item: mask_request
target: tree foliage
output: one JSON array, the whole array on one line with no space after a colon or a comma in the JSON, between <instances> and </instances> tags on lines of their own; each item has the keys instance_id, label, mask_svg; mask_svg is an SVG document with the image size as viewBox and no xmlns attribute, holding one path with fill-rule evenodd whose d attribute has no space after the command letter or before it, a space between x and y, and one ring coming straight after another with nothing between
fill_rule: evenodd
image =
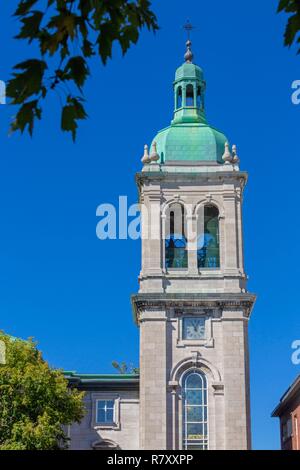
<instances>
[{"instance_id":1,"label":"tree foliage","mask_svg":"<svg viewBox=\"0 0 300 470\"><path fill-rule=\"evenodd\" d=\"M42 102L52 92L59 93L62 103L61 126L62 130L71 132L74 141L79 121L88 117L84 108L83 88L90 73L89 62L93 56L98 56L104 65L111 56L114 43L118 43L124 55L132 45L137 43L141 29L145 27L153 31L158 29L157 20L151 9L150 0L20 0L14 15L20 23L20 30L16 37L19 40L26 40L29 44L34 43L38 46L40 54L35 57L14 65L14 71L7 87L7 96L11 98L11 103L19 107L10 131L28 131L32 136L35 121L42 116Z\"/></svg>"},{"instance_id":2,"label":"tree foliage","mask_svg":"<svg viewBox=\"0 0 300 470\"><path fill-rule=\"evenodd\" d=\"M285 46L290 47L295 43L299 45L300 43L300 0L280 0L278 8L278 12L285 12L290 15L288 21L285 32L284 37L284 42ZM300 54L300 45L297 53Z\"/></svg>"},{"instance_id":3,"label":"tree foliage","mask_svg":"<svg viewBox=\"0 0 300 470\"><path fill-rule=\"evenodd\" d=\"M129 364L129 365L125 362L124 361L120 363L118 361L114 361L113 360L112 365L120 374L139 374L139 368L134 367L134 365L133 364Z\"/></svg>"},{"instance_id":4,"label":"tree foliage","mask_svg":"<svg viewBox=\"0 0 300 470\"><path fill-rule=\"evenodd\" d=\"M25 341L14 339L0 332L0 341L4 342L6 351L4 364L0 364L0 450L51 450L66 447L67 439L62 426L81 421L84 413L83 402L83 394L68 388L68 384L61 371L51 369L43 359L32 340Z\"/></svg>"}]
</instances>

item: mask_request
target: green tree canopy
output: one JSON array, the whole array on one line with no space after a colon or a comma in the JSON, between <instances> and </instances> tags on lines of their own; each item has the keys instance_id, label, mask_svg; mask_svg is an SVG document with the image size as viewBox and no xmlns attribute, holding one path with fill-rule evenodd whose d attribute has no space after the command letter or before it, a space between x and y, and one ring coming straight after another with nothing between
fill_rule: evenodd
<instances>
[{"instance_id":1,"label":"green tree canopy","mask_svg":"<svg viewBox=\"0 0 300 470\"><path fill-rule=\"evenodd\" d=\"M25 341L13 338L0 332L1 350L2 354L0 364L0 450L52 450L67 447L67 438L62 426L81 421L84 414L83 394L73 389L68 389L68 384L61 371L51 369L43 359L35 344L32 340ZM5 355L3 351L3 342L5 346Z\"/></svg>"},{"instance_id":2,"label":"green tree canopy","mask_svg":"<svg viewBox=\"0 0 300 470\"><path fill-rule=\"evenodd\" d=\"M290 15L288 21L285 32L284 38L284 42L286 46L291 47L295 43L300 44L300 0L279 0L278 12L285 12ZM297 53L300 54L300 46Z\"/></svg>"},{"instance_id":3,"label":"green tree canopy","mask_svg":"<svg viewBox=\"0 0 300 470\"><path fill-rule=\"evenodd\" d=\"M7 85L7 96L11 98L11 104L18 105L18 110L11 127L11 131L27 131L32 135L35 121L42 117L42 102L51 94L58 94L62 103L61 122L62 130L71 132L74 141L79 120L86 119L83 89L90 72L88 61L94 56L98 56L104 64L112 57L112 48L114 43L118 43L124 55L132 44L136 44L141 30L145 27L154 32L158 27L156 17L150 8L151 4L149 0L20 0L14 14L21 26L16 38L37 45L40 53L14 66L14 74Z\"/></svg>"}]
</instances>

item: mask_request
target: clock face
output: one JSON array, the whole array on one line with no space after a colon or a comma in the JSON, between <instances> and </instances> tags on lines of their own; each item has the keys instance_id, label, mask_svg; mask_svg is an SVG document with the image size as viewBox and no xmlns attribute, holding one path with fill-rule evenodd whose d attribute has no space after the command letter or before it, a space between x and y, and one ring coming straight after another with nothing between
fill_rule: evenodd
<instances>
[{"instance_id":1,"label":"clock face","mask_svg":"<svg viewBox=\"0 0 300 470\"><path fill-rule=\"evenodd\" d=\"M204 339L205 337L205 318L201 317L196 317L192 318L184 318L183 321L183 339L186 340L197 340Z\"/></svg>"}]
</instances>

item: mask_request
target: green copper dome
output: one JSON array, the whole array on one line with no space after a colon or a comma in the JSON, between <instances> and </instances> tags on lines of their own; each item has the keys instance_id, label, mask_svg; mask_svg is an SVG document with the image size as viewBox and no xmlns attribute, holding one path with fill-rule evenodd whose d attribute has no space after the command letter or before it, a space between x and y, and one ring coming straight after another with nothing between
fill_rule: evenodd
<instances>
[{"instance_id":1,"label":"green copper dome","mask_svg":"<svg viewBox=\"0 0 300 470\"><path fill-rule=\"evenodd\" d=\"M153 142L157 142L157 151L160 158L160 163L166 163L169 161L175 162L176 161L199 162L203 161L223 163L222 157L224 153L224 148L227 140L224 134L204 123L187 123L183 124L173 125L159 132Z\"/></svg>"},{"instance_id":2,"label":"green copper dome","mask_svg":"<svg viewBox=\"0 0 300 470\"><path fill-rule=\"evenodd\" d=\"M213 162L223 164L222 158L227 140L225 135L207 123L205 115L205 94L206 84L202 69L198 66L192 63L193 57L191 49L191 42L187 41L187 51L185 55L185 63L177 69L174 84L174 101L175 103L174 118L170 126L160 131L154 139L152 145L156 142L157 146L157 152L160 158L160 164L171 162L192 162L196 163Z\"/></svg>"}]
</instances>

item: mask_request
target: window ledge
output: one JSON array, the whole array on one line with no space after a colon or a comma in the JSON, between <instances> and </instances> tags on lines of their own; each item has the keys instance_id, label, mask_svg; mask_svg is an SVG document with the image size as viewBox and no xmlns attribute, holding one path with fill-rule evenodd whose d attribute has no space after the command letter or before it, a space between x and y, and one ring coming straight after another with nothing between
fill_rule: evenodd
<instances>
[{"instance_id":1,"label":"window ledge","mask_svg":"<svg viewBox=\"0 0 300 470\"><path fill-rule=\"evenodd\" d=\"M169 268L166 270L166 274L183 273L188 273L188 268Z\"/></svg>"},{"instance_id":2,"label":"window ledge","mask_svg":"<svg viewBox=\"0 0 300 470\"><path fill-rule=\"evenodd\" d=\"M199 274L204 273L212 273L210 272L217 273L222 273L222 272L221 268L217 267L219 268L200 268L199 270Z\"/></svg>"},{"instance_id":3,"label":"window ledge","mask_svg":"<svg viewBox=\"0 0 300 470\"><path fill-rule=\"evenodd\" d=\"M166 274L167 276L169 275L171 276L173 274L188 274L189 272L188 268L169 268L166 270Z\"/></svg>"},{"instance_id":4,"label":"window ledge","mask_svg":"<svg viewBox=\"0 0 300 470\"><path fill-rule=\"evenodd\" d=\"M208 339L198 340L182 340L182 339L177 341L177 347L181 348L190 347L198 347L213 348L214 346L214 339L212 338Z\"/></svg>"},{"instance_id":5,"label":"window ledge","mask_svg":"<svg viewBox=\"0 0 300 470\"><path fill-rule=\"evenodd\" d=\"M97 423L92 427L96 430L120 430L120 424L115 423L109 424L101 423Z\"/></svg>"}]
</instances>

